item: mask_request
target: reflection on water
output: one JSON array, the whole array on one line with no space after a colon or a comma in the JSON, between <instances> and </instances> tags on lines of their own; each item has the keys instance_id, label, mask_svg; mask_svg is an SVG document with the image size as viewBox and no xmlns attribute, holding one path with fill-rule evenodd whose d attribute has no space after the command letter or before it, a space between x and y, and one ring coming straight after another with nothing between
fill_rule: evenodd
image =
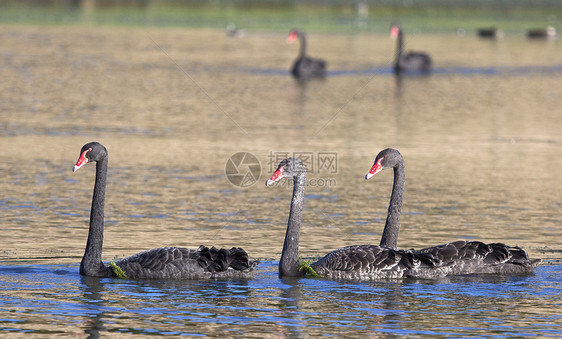
<instances>
[{"instance_id":1,"label":"reflection on water","mask_svg":"<svg viewBox=\"0 0 562 339\"><path fill-rule=\"evenodd\" d=\"M479 40L438 35L414 38L434 56L435 72L431 76L396 79L389 71L394 45L386 37L363 35L314 35L315 54L329 61L329 77L301 86L287 74L295 53L284 45L285 32L251 35L241 39L229 39L221 32L209 30L167 30L11 27L0 29L0 113L0 232L1 332L104 334L125 333L243 336L305 336L353 330L359 337L379 333L455 335L484 335L489 329L508 335L556 335L560 316L552 313L560 297L561 205L559 170L562 166L560 98L562 55L558 41L530 46L524 38L507 37L493 46ZM338 156L332 172L312 162L309 177L316 185L307 185L300 255L309 259L346 245L379 242L392 185L392 173L386 173L367 183L363 178L378 151L391 146L399 149L406 160L406 188L399 247L418 248L458 239L475 239L521 246L533 256L547 260L534 277L461 277L439 282L409 281L354 283L313 280L278 280L276 266L282 247L292 187L286 184L266 189L262 183L277 163L270 155L302 153L317 156L324 151ZM71 171L81 146L95 139L110 150L103 259L108 261L159 246L242 246L254 258L265 259L253 280L221 282L146 282L80 278L77 265L84 251L94 174L93 167L76 174ZM225 164L232 154L244 151L256 155L263 169L257 184L242 189L226 180Z\"/></svg>"}]
</instances>

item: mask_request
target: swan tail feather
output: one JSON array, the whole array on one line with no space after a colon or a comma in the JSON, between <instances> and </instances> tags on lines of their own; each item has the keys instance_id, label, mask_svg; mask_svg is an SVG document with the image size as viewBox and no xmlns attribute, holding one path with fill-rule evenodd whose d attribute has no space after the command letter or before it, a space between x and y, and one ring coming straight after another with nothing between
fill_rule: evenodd
<instances>
[{"instance_id":1,"label":"swan tail feather","mask_svg":"<svg viewBox=\"0 0 562 339\"><path fill-rule=\"evenodd\" d=\"M253 263L249 260L247 252L241 248L236 247L232 247L228 252L228 256L227 256L229 267L233 268L233 269L242 271L253 267Z\"/></svg>"},{"instance_id":2,"label":"swan tail feather","mask_svg":"<svg viewBox=\"0 0 562 339\"><path fill-rule=\"evenodd\" d=\"M197 261L200 266L211 272L223 272L230 268L238 271L242 271L253 267L258 263L250 262L247 252L241 248L234 247L229 250L223 248L219 249L213 247L209 248L201 245L197 251L199 254Z\"/></svg>"}]
</instances>

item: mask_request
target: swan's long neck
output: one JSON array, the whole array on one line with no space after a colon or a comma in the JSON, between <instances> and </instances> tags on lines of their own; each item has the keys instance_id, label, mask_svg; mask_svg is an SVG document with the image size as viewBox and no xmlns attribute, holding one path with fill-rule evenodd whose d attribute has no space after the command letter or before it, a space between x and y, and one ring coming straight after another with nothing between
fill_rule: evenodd
<instances>
[{"instance_id":1,"label":"swan's long neck","mask_svg":"<svg viewBox=\"0 0 562 339\"><path fill-rule=\"evenodd\" d=\"M399 232L401 208L402 207L405 178L404 162L402 161L394 167L394 182L385 226L381 239L380 246L397 249L397 244Z\"/></svg>"},{"instance_id":2,"label":"swan's long neck","mask_svg":"<svg viewBox=\"0 0 562 339\"><path fill-rule=\"evenodd\" d=\"M293 194L291 202L290 211L285 239L281 257L279 264L279 276L282 277L286 276L295 277L301 276L304 274L300 270L300 262L298 249L299 247L299 240L300 228L302 217L302 210L304 199L304 190L306 178L305 172L302 172L300 175L294 178L294 183Z\"/></svg>"},{"instance_id":3,"label":"swan's long neck","mask_svg":"<svg viewBox=\"0 0 562 339\"><path fill-rule=\"evenodd\" d=\"M395 68L398 69L400 65L400 61L403 51L403 34L401 29L400 28L398 33L397 40L396 50L395 59Z\"/></svg>"},{"instance_id":4,"label":"swan's long neck","mask_svg":"<svg viewBox=\"0 0 562 339\"><path fill-rule=\"evenodd\" d=\"M97 161L96 166L96 173L95 182L90 215L90 222L88 238L85 252L80 265L80 273L87 276L108 276L110 268L106 267L101 260L103 241L104 215L104 207L106 183L107 171L107 156L101 160Z\"/></svg>"},{"instance_id":5,"label":"swan's long neck","mask_svg":"<svg viewBox=\"0 0 562 339\"><path fill-rule=\"evenodd\" d=\"M306 37L304 33L300 33L299 35L300 41L300 45L299 58L301 58L305 57L306 53Z\"/></svg>"}]
</instances>

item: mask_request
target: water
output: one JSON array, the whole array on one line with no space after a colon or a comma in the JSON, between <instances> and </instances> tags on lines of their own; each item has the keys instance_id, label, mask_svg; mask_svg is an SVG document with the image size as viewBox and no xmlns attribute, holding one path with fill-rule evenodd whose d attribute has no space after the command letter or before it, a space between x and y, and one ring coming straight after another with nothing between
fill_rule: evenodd
<instances>
[{"instance_id":1,"label":"water","mask_svg":"<svg viewBox=\"0 0 562 339\"><path fill-rule=\"evenodd\" d=\"M287 74L298 47L284 45L284 33L250 34L235 40L216 30L75 28L4 26L0 31L0 192L0 334L106 336L118 334L197 335L261 337L329 335L372 336L560 336L562 186L558 172L562 165L560 100L562 49L559 41L532 43L517 35L495 42L448 35L412 36L407 47L432 53L436 69L432 76L395 79L390 72L393 43L387 36L362 34L310 35L310 54L328 60L329 77L300 86ZM458 239L473 239L517 245L545 261L533 275L508 277L457 277L435 281L334 282L316 279L280 280L275 273L284 237L291 185L263 186L279 161L288 154L308 155L309 172L300 248L303 258L314 258L344 245L379 242L392 183L392 172L386 171L367 182L363 179L378 152L385 147L398 147L406 160L406 188L399 247L418 248ZM71 171L82 145L95 139L109 148L109 171L103 258L107 261L165 245L196 247L200 245L241 246L261 262L253 278L246 281L131 281L80 277L77 269L85 245L94 169L89 165L75 173ZM250 152L261 162L256 183L242 188L230 183L224 170L228 158L238 152Z\"/></svg>"},{"instance_id":2,"label":"water","mask_svg":"<svg viewBox=\"0 0 562 339\"><path fill-rule=\"evenodd\" d=\"M350 283L309 279L293 280L276 278L276 262L263 262L256 277L247 281L131 281L82 277L76 274L77 266L53 265L3 266L0 272L3 292L1 328L3 333L70 334L106 334L119 333L138 334L236 336L252 337L336 335L347 334L361 337L383 335L403 336L423 334L457 336L561 336L560 314L553 313L552 305L560 304L560 269L555 266L544 266L532 277L456 277L435 282L411 280L368 283Z\"/></svg>"}]
</instances>

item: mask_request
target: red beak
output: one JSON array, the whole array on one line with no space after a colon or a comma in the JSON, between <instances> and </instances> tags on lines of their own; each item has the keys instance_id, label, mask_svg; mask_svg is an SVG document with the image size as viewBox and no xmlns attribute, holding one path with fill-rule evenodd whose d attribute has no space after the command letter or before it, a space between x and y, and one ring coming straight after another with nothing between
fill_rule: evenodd
<instances>
[{"instance_id":1,"label":"red beak","mask_svg":"<svg viewBox=\"0 0 562 339\"><path fill-rule=\"evenodd\" d=\"M382 158L375 162L374 164L370 170L369 173L366 174L365 178L366 180L370 178L379 172L383 170L383 168L381 164Z\"/></svg>"},{"instance_id":2,"label":"red beak","mask_svg":"<svg viewBox=\"0 0 562 339\"><path fill-rule=\"evenodd\" d=\"M73 169L73 172L77 172L76 171L87 163L88 163L88 159L86 156L87 152L91 151L91 148L82 153L80 156Z\"/></svg>"},{"instance_id":3,"label":"red beak","mask_svg":"<svg viewBox=\"0 0 562 339\"><path fill-rule=\"evenodd\" d=\"M270 179L266 181L266 186L269 186L283 178L282 167L279 167L273 174Z\"/></svg>"},{"instance_id":4,"label":"red beak","mask_svg":"<svg viewBox=\"0 0 562 339\"><path fill-rule=\"evenodd\" d=\"M293 43L297 38L297 33L293 31L292 31L286 39L286 43Z\"/></svg>"},{"instance_id":5,"label":"red beak","mask_svg":"<svg viewBox=\"0 0 562 339\"><path fill-rule=\"evenodd\" d=\"M399 33L399 28L395 26L392 26L391 29L390 33L390 37L393 39L396 39L398 37Z\"/></svg>"}]
</instances>

